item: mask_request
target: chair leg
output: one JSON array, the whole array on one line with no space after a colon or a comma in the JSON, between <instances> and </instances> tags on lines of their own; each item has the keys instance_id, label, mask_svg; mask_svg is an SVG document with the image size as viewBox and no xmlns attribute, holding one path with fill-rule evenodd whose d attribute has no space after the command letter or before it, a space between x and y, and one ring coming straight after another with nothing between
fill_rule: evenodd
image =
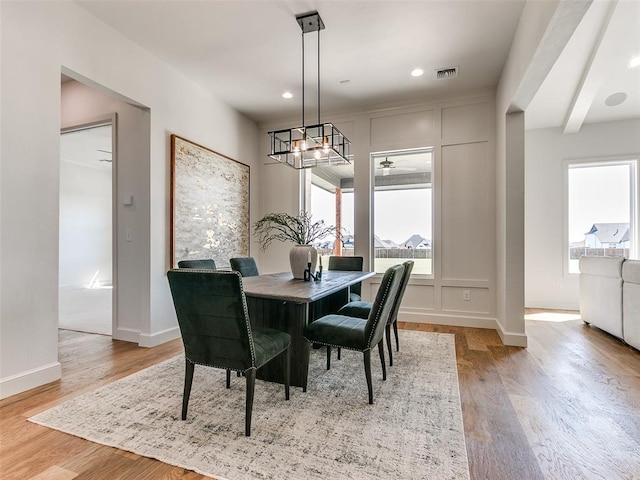
<instances>
[{"instance_id":1,"label":"chair leg","mask_svg":"<svg viewBox=\"0 0 640 480\"><path fill-rule=\"evenodd\" d=\"M252 409L254 397L256 370L255 368L250 368L245 372L246 380L246 405L245 428L245 435L250 437L251 429Z\"/></svg>"},{"instance_id":2,"label":"chair leg","mask_svg":"<svg viewBox=\"0 0 640 480\"><path fill-rule=\"evenodd\" d=\"M399 347L398 332L397 320L394 320L393 325L394 332L395 336L396 344L396 350L399 351Z\"/></svg>"},{"instance_id":3,"label":"chair leg","mask_svg":"<svg viewBox=\"0 0 640 480\"><path fill-rule=\"evenodd\" d=\"M183 395L182 414L182 420L186 420L188 406L191 388L193 379L194 371L195 364L186 359L185 372L185 379Z\"/></svg>"},{"instance_id":4,"label":"chair leg","mask_svg":"<svg viewBox=\"0 0 640 480\"><path fill-rule=\"evenodd\" d=\"M341 358L341 347L338 347L337 355L337 359L340 360Z\"/></svg>"},{"instance_id":5,"label":"chair leg","mask_svg":"<svg viewBox=\"0 0 640 480\"><path fill-rule=\"evenodd\" d=\"M371 365L371 350L366 350L363 352L364 356L364 360L365 374L367 383L369 400L369 404L373 404L373 392L372 388Z\"/></svg>"},{"instance_id":6,"label":"chair leg","mask_svg":"<svg viewBox=\"0 0 640 480\"><path fill-rule=\"evenodd\" d=\"M388 324L385 327L385 333L386 341L389 357L390 366L393 366L393 358L391 342L391 326L392 325Z\"/></svg>"},{"instance_id":7,"label":"chair leg","mask_svg":"<svg viewBox=\"0 0 640 480\"><path fill-rule=\"evenodd\" d=\"M230 387L230 383L231 371L230 369L226 369L226 388L229 389Z\"/></svg>"},{"instance_id":8,"label":"chair leg","mask_svg":"<svg viewBox=\"0 0 640 480\"><path fill-rule=\"evenodd\" d=\"M285 400L290 400L290 357L291 347L284 351L284 372L285 394Z\"/></svg>"},{"instance_id":9,"label":"chair leg","mask_svg":"<svg viewBox=\"0 0 640 480\"><path fill-rule=\"evenodd\" d=\"M327 362L326 369L329 370L330 370L331 356L331 347L329 346L328 345L326 349L327 351Z\"/></svg>"},{"instance_id":10,"label":"chair leg","mask_svg":"<svg viewBox=\"0 0 640 480\"><path fill-rule=\"evenodd\" d=\"M382 338L378 344L378 346L379 354L381 362L383 374L383 380L386 380L386 366L384 356L384 349L383 340Z\"/></svg>"}]
</instances>

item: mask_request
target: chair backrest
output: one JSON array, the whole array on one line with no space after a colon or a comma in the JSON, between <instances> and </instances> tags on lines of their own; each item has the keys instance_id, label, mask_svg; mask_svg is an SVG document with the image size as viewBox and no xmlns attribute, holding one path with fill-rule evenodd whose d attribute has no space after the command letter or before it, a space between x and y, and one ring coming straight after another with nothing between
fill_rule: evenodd
<instances>
[{"instance_id":1,"label":"chair backrest","mask_svg":"<svg viewBox=\"0 0 640 480\"><path fill-rule=\"evenodd\" d=\"M365 336L369 347L377 344L383 337L385 328L392 310L394 301L397 295L405 268L405 266L400 264L388 268L385 273L370 312L365 329Z\"/></svg>"},{"instance_id":2,"label":"chair backrest","mask_svg":"<svg viewBox=\"0 0 640 480\"><path fill-rule=\"evenodd\" d=\"M178 262L178 267L181 268L199 269L214 270L214 272L217 268L214 259L197 259L195 260L182 260Z\"/></svg>"},{"instance_id":3,"label":"chair backrest","mask_svg":"<svg viewBox=\"0 0 640 480\"><path fill-rule=\"evenodd\" d=\"M392 309L389 318L388 323L392 323L396 321L400 306L408 283L409 282L411 273L414 266L414 260L408 260L403 263L403 265L405 268L397 294L394 300Z\"/></svg>"},{"instance_id":4,"label":"chair backrest","mask_svg":"<svg viewBox=\"0 0 640 480\"><path fill-rule=\"evenodd\" d=\"M258 276L259 272L254 257L238 257L236 258L231 258L230 263L231 269L240 273L242 277Z\"/></svg>"},{"instance_id":5,"label":"chair backrest","mask_svg":"<svg viewBox=\"0 0 640 480\"><path fill-rule=\"evenodd\" d=\"M329 259L328 270L355 271L363 271L363 262L364 258L361 256L330 256ZM360 282L351 286L351 292L361 295L361 284Z\"/></svg>"},{"instance_id":6,"label":"chair backrest","mask_svg":"<svg viewBox=\"0 0 640 480\"><path fill-rule=\"evenodd\" d=\"M255 365L254 346L241 277L238 272L225 272L206 270L184 269L172 269L167 274L187 359L194 363L238 370L245 370Z\"/></svg>"}]
</instances>

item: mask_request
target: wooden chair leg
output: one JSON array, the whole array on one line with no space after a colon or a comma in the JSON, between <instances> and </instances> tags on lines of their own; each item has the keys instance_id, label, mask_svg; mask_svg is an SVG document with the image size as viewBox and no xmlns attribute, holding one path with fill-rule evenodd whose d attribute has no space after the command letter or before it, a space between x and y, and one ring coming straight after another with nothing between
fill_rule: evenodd
<instances>
[{"instance_id":1,"label":"wooden chair leg","mask_svg":"<svg viewBox=\"0 0 640 480\"><path fill-rule=\"evenodd\" d=\"M284 359L284 373L285 395L285 400L290 400L290 356L291 348L289 347L284 353L285 358Z\"/></svg>"},{"instance_id":2,"label":"wooden chair leg","mask_svg":"<svg viewBox=\"0 0 640 480\"><path fill-rule=\"evenodd\" d=\"M326 349L327 351L327 362L326 369L329 370L330 370L331 356L331 347L329 346L328 345Z\"/></svg>"},{"instance_id":3,"label":"wooden chair leg","mask_svg":"<svg viewBox=\"0 0 640 480\"><path fill-rule=\"evenodd\" d=\"M396 319L393 323L393 328L395 336L396 344L396 350L399 351L399 347L398 332L397 320Z\"/></svg>"},{"instance_id":4,"label":"wooden chair leg","mask_svg":"<svg viewBox=\"0 0 640 480\"><path fill-rule=\"evenodd\" d=\"M191 388L193 379L194 371L195 364L186 359L185 372L185 379L183 395L182 414L182 420L186 420L188 406Z\"/></svg>"},{"instance_id":5,"label":"wooden chair leg","mask_svg":"<svg viewBox=\"0 0 640 480\"><path fill-rule=\"evenodd\" d=\"M251 368L245 372L246 380L246 404L245 427L245 435L250 437L251 429L252 409L254 397L255 386L256 370L255 368Z\"/></svg>"},{"instance_id":6,"label":"wooden chair leg","mask_svg":"<svg viewBox=\"0 0 640 480\"><path fill-rule=\"evenodd\" d=\"M383 374L383 380L386 380L386 366L384 356L384 349L383 340L382 338L378 344L378 348Z\"/></svg>"},{"instance_id":7,"label":"wooden chair leg","mask_svg":"<svg viewBox=\"0 0 640 480\"><path fill-rule=\"evenodd\" d=\"M226 369L226 388L229 389L230 387L231 370L230 369Z\"/></svg>"},{"instance_id":8,"label":"wooden chair leg","mask_svg":"<svg viewBox=\"0 0 640 480\"><path fill-rule=\"evenodd\" d=\"M366 350L363 352L364 356L364 360L365 374L367 383L369 400L369 404L373 404L373 392L372 388L371 365L371 350Z\"/></svg>"},{"instance_id":9,"label":"wooden chair leg","mask_svg":"<svg viewBox=\"0 0 640 480\"><path fill-rule=\"evenodd\" d=\"M389 357L390 366L393 366L393 358L391 342L391 326L392 325L388 324L385 327L385 333L386 341Z\"/></svg>"}]
</instances>

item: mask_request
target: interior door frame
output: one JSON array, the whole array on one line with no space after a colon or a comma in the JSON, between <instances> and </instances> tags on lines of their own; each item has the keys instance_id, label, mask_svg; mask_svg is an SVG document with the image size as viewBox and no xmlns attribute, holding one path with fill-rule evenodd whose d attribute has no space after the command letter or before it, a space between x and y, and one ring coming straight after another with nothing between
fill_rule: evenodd
<instances>
[{"instance_id":1,"label":"interior door frame","mask_svg":"<svg viewBox=\"0 0 640 480\"><path fill-rule=\"evenodd\" d=\"M112 130L111 137L112 159L111 182L112 192L111 203L112 209L111 230L112 252L111 250L112 278L112 310L111 337L116 330L118 324L117 320L118 308L117 310L118 300L117 276L118 256L118 223L117 178L117 112L115 112L83 123L61 128L60 135L71 132L85 130L101 126L110 125ZM58 271L60 267L58 263Z\"/></svg>"}]
</instances>

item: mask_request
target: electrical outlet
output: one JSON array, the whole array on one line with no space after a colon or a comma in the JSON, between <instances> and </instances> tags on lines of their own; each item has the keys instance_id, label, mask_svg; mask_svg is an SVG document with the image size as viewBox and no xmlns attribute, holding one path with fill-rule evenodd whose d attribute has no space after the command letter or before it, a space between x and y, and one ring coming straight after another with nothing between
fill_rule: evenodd
<instances>
[{"instance_id":1,"label":"electrical outlet","mask_svg":"<svg viewBox=\"0 0 640 480\"><path fill-rule=\"evenodd\" d=\"M125 233L125 241L128 242L132 242L132 229L130 228L126 228Z\"/></svg>"},{"instance_id":2,"label":"electrical outlet","mask_svg":"<svg viewBox=\"0 0 640 480\"><path fill-rule=\"evenodd\" d=\"M471 299L471 294L470 290L468 290L464 289L462 295L463 301L470 301Z\"/></svg>"}]
</instances>

